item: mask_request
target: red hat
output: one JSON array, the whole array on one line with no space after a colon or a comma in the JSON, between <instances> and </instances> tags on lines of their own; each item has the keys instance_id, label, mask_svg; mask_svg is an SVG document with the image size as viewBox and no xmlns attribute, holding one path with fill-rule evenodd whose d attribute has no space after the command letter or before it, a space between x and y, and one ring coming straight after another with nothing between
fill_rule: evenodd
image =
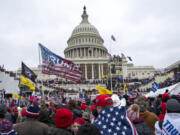
<instances>
[{"instance_id":1,"label":"red hat","mask_svg":"<svg viewBox=\"0 0 180 135\"><path fill-rule=\"evenodd\" d=\"M85 104L83 104L80 106L81 110L86 110L84 109L90 108Z\"/></svg>"},{"instance_id":2,"label":"red hat","mask_svg":"<svg viewBox=\"0 0 180 135\"><path fill-rule=\"evenodd\" d=\"M83 125L87 122L82 118L76 118L74 121L74 123L77 123L81 125Z\"/></svg>"},{"instance_id":3,"label":"red hat","mask_svg":"<svg viewBox=\"0 0 180 135\"><path fill-rule=\"evenodd\" d=\"M111 97L107 95L103 94L104 95L98 95L95 100L95 105L98 106L106 106L113 105L113 101Z\"/></svg>"},{"instance_id":4,"label":"red hat","mask_svg":"<svg viewBox=\"0 0 180 135\"><path fill-rule=\"evenodd\" d=\"M11 105L12 106L16 105L15 104L14 100L12 100Z\"/></svg>"},{"instance_id":5,"label":"red hat","mask_svg":"<svg viewBox=\"0 0 180 135\"><path fill-rule=\"evenodd\" d=\"M71 111L65 108L61 108L63 109L57 109L56 112L55 119L55 123L57 128L65 128L69 126L73 123L73 115Z\"/></svg>"},{"instance_id":6,"label":"red hat","mask_svg":"<svg viewBox=\"0 0 180 135\"><path fill-rule=\"evenodd\" d=\"M23 116L26 116L26 110L24 108L21 112L22 117Z\"/></svg>"},{"instance_id":7,"label":"red hat","mask_svg":"<svg viewBox=\"0 0 180 135\"><path fill-rule=\"evenodd\" d=\"M162 99L165 100L171 99L170 98L170 97L168 93L164 93L162 96Z\"/></svg>"},{"instance_id":8,"label":"red hat","mask_svg":"<svg viewBox=\"0 0 180 135\"><path fill-rule=\"evenodd\" d=\"M91 112L96 108L95 104L94 106L93 104L91 107Z\"/></svg>"},{"instance_id":9,"label":"red hat","mask_svg":"<svg viewBox=\"0 0 180 135\"><path fill-rule=\"evenodd\" d=\"M29 102L33 102L34 101L34 97L32 96L29 97Z\"/></svg>"}]
</instances>

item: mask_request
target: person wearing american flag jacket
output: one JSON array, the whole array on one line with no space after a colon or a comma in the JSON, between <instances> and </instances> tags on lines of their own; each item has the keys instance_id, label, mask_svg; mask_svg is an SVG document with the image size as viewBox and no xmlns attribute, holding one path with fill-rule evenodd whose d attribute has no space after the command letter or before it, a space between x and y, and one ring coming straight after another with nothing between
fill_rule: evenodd
<instances>
[{"instance_id":1,"label":"person wearing american flag jacket","mask_svg":"<svg viewBox=\"0 0 180 135\"><path fill-rule=\"evenodd\" d=\"M126 112L126 108L123 106L119 106L113 107L113 102L112 98L108 95L104 95L106 94L102 95L98 95L95 99L95 104L98 114L98 116L96 120L93 124L99 129L102 135L137 135L137 134L136 130L134 126L131 122L129 118L127 117Z\"/></svg>"}]
</instances>

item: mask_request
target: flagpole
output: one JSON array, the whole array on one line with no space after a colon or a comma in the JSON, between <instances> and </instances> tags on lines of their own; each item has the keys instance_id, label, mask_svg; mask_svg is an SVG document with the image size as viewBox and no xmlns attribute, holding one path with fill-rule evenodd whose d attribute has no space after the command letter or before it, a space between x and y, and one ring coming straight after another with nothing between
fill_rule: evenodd
<instances>
[{"instance_id":1,"label":"flagpole","mask_svg":"<svg viewBox=\"0 0 180 135\"><path fill-rule=\"evenodd\" d=\"M39 79L40 79L42 85L42 68L41 59L40 46L38 46L39 59L39 63L40 75ZM43 96L44 96L44 94L42 86L41 87L41 91Z\"/></svg>"},{"instance_id":2,"label":"flagpole","mask_svg":"<svg viewBox=\"0 0 180 135\"><path fill-rule=\"evenodd\" d=\"M112 93L113 92L112 87L112 71L111 62L111 58L110 61L110 77L111 89ZM110 55L111 53L111 45L112 43L110 39L110 47L109 45L110 49ZM111 56L112 56L112 55L111 54Z\"/></svg>"}]
</instances>

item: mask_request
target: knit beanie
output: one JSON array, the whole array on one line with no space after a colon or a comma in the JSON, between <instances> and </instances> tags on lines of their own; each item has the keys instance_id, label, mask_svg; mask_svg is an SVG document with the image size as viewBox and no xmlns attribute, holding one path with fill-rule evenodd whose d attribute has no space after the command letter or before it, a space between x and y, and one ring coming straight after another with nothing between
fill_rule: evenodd
<instances>
[{"instance_id":1,"label":"knit beanie","mask_svg":"<svg viewBox=\"0 0 180 135\"><path fill-rule=\"evenodd\" d=\"M90 108L85 104L84 103L80 106L81 110L87 110L85 109Z\"/></svg>"},{"instance_id":2,"label":"knit beanie","mask_svg":"<svg viewBox=\"0 0 180 135\"><path fill-rule=\"evenodd\" d=\"M63 109L57 109L55 117L55 123L57 128L65 128L70 126L73 122L73 113L69 110L65 108L61 108Z\"/></svg>"},{"instance_id":3,"label":"knit beanie","mask_svg":"<svg viewBox=\"0 0 180 135\"><path fill-rule=\"evenodd\" d=\"M26 110L24 108L21 112L21 116L26 116Z\"/></svg>"},{"instance_id":4,"label":"knit beanie","mask_svg":"<svg viewBox=\"0 0 180 135\"><path fill-rule=\"evenodd\" d=\"M167 102L166 107L168 112L169 111L171 112L174 113L172 112L177 113L178 112L179 114L180 110L180 103L175 99L169 99Z\"/></svg>"},{"instance_id":5,"label":"knit beanie","mask_svg":"<svg viewBox=\"0 0 180 135\"><path fill-rule=\"evenodd\" d=\"M82 118L76 118L74 121L74 123L77 123L81 125L83 125L87 122Z\"/></svg>"},{"instance_id":6,"label":"knit beanie","mask_svg":"<svg viewBox=\"0 0 180 135\"><path fill-rule=\"evenodd\" d=\"M95 125L89 124L84 124L86 125L82 125L79 129L77 133L77 135L101 135L100 131L99 130Z\"/></svg>"},{"instance_id":7,"label":"knit beanie","mask_svg":"<svg viewBox=\"0 0 180 135\"><path fill-rule=\"evenodd\" d=\"M29 118L37 118L39 115L39 107L38 106L34 106L33 105L29 106L29 107L26 111L26 116Z\"/></svg>"},{"instance_id":8,"label":"knit beanie","mask_svg":"<svg viewBox=\"0 0 180 135\"><path fill-rule=\"evenodd\" d=\"M162 100L166 100L170 99L170 97L168 93L164 93L162 96Z\"/></svg>"},{"instance_id":9,"label":"knit beanie","mask_svg":"<svg viewBox=\"0 0 180 135\"><path fill-rule=\"evenodd\" d=\"M91 107L91 112L96 108L95 104L94 106L93 104Z\"/></svg>"},{"instance_id":10,"label":"knit beanie","mask_svg":"<svg viewBox=\"0 0 180 135\"><path fill-rule=\"evenodd\" d=\"M127 111L127 116L133 121L139 119L139 110L140 110L138 105L136 104L134 104L130 106Z\"/></svg>"}]
</instances>

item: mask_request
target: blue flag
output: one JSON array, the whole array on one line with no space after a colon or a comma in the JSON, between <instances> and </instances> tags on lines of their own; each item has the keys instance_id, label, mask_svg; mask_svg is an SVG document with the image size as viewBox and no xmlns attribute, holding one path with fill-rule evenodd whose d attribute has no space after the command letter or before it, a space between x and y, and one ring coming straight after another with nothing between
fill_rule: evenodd
<instances>
[{"instance_id":1,"label":"blue flag","mask_svg":"<svg viewBox=\"0 0 180 135\"><path fill-rule=\"evenodd\" d=\"M117 77L116 80L120 82L124 81L123 80L121 77Z\"/></svg>"},{"instance_id":2,"label":"blue flag","mask_svg":"<svg viewBox=\"0 0 180 135\"><path fill-rule=\"evenodd\" d=\"M152 86L151 91L155 92L160 88L159 83L158 85L155 81Z\"/></svg>"},{"instance_id":3,"label":"blue flag","mask_svg":"<svg viewBox=\"0 0 180 135\"><path fill-rule=\"evenodd\" d=\"M111 34L111 39L114 41L116 41L115 37L112 35Z\"/></svg>"},{"instance_id":4,"label":"blue flag","mask_svg":"<svg viewBox=\"0 0 180 135\"><path fill-rule=\"evenodd\" d=\"M128 56L127 57L131 62L132 60L132 58Z\"/></svg>"}]
</instances>

